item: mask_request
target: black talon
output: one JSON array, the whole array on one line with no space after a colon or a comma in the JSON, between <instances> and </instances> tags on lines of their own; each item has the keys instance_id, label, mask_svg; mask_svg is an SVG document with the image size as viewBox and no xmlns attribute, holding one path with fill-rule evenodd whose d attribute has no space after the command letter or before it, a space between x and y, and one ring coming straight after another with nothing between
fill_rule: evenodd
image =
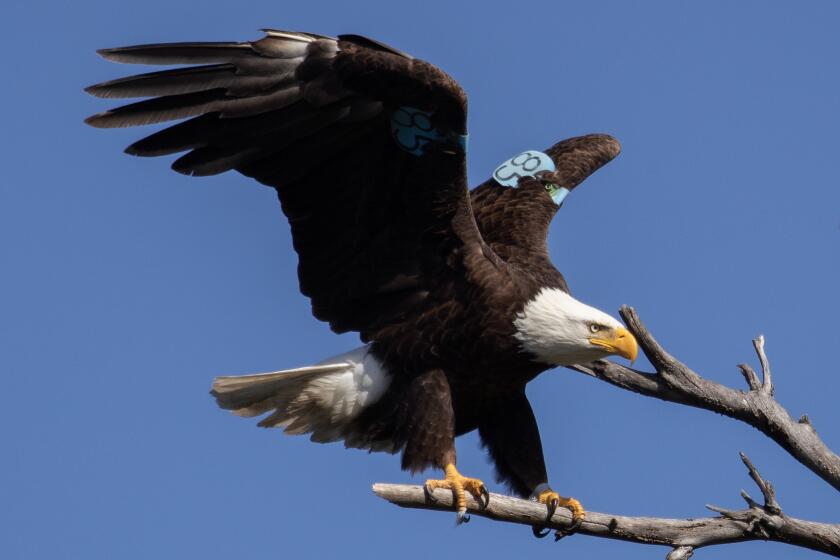
<instances>
[{"instance_id":1,"label":"black talon","mask_svg":"<svg viewBox=\"0 0 840 560\"><path fill-rule=\"evenodd\" d=\"M424 484L423 486L425 497L427 502L434 502L438 501L434 498L433 494L433 491L427 486L429 485Z\"/></svg>"},{"instance_id":2,"label":"black talon","mask_svg":"<svg viewBox=\"0 0 840 560\"><path fill-rule=\"evenodd\" d=\"M547 536L551 531L548 527L542 527L535 525L532 528L533 535L537 538L541 539Z\"/></svg>"},{"instance_id":3,"label":"black talon","mask_svg":"<svg viewBox=\"0 0 840 560\"><path fill-rule=\"evenodd\" d=\"M489 504L490 496L489 491L485 488L487 487L482 486L480 492L480 496L484 498L484 503L481 509L485 509Z\"/></svg>"},{"instance_id":4,"label":"black talon","mask_svg":"<svg viewBox=\"0 0 840 560\"><path fill-rule=\"evenodd\" d=\"M547 521L551 519L556 511L559 505L559 501L557 499L553 499L547 504Z\"/></svg>"},{"instance_id":5,"label":"black talon","mask_svg":"<svg viewBox=\"0 0 840 560\"><path fill-rule=\"evenodd\" d=\"M555 542L556 542L567 536L572 535L577 532L583 521L583 518L579 517L574 519L568 529L559 529L555 531Z\"/></svg>"}]
</instances>

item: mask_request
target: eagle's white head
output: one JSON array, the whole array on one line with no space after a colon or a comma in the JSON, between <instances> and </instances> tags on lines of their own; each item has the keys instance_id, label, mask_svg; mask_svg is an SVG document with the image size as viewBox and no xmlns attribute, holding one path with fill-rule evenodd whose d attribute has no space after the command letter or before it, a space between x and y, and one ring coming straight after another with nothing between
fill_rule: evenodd
<instances>
[{"instance_id":1,"label":"eagle's white head","mask_svg":"<svg viewBox=\"0 0 840 560\"><path fill-rule=\"evenodd\" d=\"M634 361L638 352L638 346L634 337L624 326L611 316L597 309L582 303L563 291L555 288L543 288L533 299L529 301L515 319L516 335L524 350L533 355L537 361L557 366L585 363L615 354Z\"/></svg>"}]
</instances>

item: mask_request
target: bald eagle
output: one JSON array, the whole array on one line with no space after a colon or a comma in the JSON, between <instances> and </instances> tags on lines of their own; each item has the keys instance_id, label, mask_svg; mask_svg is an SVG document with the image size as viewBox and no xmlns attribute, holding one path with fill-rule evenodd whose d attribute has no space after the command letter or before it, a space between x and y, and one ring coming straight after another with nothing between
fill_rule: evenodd
<instances>
[{"instance_id":1,"label":"bald eagle","mask_svg":"<svg viewBox=\"0 0 840 560\"><path fill-rule=\"evenodd\" d=\"M246 417L265 415L258 425L310 436L316 442L342 441L349 447L402 454L402 468L413 472L432 467L444 470L444 479L427 481L427 489L446 488L453 491L459 522L465 515L465 491L485 503L489 496L481 480L462 476L456 468L455 437L477 429L499 476L516 493L545 503L550 513L559 506L569 508L578 522L586 514L578 500L562 497L549 486L537 424L524 390L527 383L549 368L591 361L615 354L633 360L637 354L636 340L616 319L572 297L562 274L551 264L546 245L547 230L565 195L619 153L619 143L609 135L595 134L564 140L543 151L526 150L501 165L489 180L469 191L466 173L467 98L457 82L437 67L376 41L356 35L328 36L266 29L264 38L251 42L154 44L101 50L103 58L121 63L192 65L113 80L86 88L89 93L104 98L150 98L91 116L85 122L98 128L123 127L182 120L129 146L126 152L140 157L184 153L171 167L182 174L204 176L235 170L275 189L292 231L301 292L311 299L312 313L338 333L357 331L364 346L312 366L263 374L216 378L211 389L220 407Z\"/></svg>"}]
</instances>

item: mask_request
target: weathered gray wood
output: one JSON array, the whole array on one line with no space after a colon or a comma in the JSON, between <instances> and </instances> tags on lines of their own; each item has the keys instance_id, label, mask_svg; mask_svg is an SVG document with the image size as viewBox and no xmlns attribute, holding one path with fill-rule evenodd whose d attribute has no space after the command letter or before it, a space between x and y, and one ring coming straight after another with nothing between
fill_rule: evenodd
<instances>
[{"instance_id":1,"label":"weathered gray wood","mask_svg":"<svg viewBox=\"0 0 840 560\"><path fill-rule=\"evenodd\" d=\"M707 505L722 516L694 519L679 519L632 517L587 511L585 519L574 533L646 544L664 545L672 548L667 560L681 560L689 558L696 549L707 546L754 540L776 541L812 549L840 558L840 525L820 523L793 518L784 514L776 501L771 485L762 478L749 460L742 454L751 476L765 495L765 505L760 505L745 495L748 509L735 511ZM535 502L498 494L491 494L487 508L483 508L467 493L467 508L470 513L495 520L534 526L542 526L557 530L559 536L564 536L571 526L572 516L568 510L560 507L548 520L546 506ZM402 507L452 511L454 498L449 490L437 489L429 496L423 486L378 483L373 485L373 491L379 496Z\"/></svg>"},{"instance_id":2,"label":"weathered gray wood","mask_svg":"<svg viewBox=\"0 0 840 560\"><path fill-rule=\"evenodd\" d=\"M644 326L633 308L625 306L619 312L655 369L657 373L646 373L611 362L601 361L570 368L625 389L664 400L710 410L742 421L756 428L776 442L800 462L835 488L840 491L840 458L824 444L806 415L795 421L784 407L775 400L770 368L764 349L764 338L760 336L752 341L761 365L763 378L760 382L755 372L746 363L739 366L748 384L748 391L737 390L703 378L664 350Z\"/></svg>"}]
</instances>

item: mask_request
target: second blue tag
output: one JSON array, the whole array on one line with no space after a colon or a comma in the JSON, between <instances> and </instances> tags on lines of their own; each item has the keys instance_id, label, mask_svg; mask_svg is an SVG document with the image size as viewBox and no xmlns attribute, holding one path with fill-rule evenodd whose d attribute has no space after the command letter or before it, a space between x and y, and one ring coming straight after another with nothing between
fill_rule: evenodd
<instances>
[{"instance_id":1,"label":"second blue tag","mask_svg":"<svg viewBox=\"0 0 840 560\"><path fill-rule=\"evenodd\" d=\"M516 187L521 177L536 177L539 172L552 172L556 170L553 160L546 154L542 152L534 150L527 150L502 163L493 173L493 178L500 184L506 186Z\"/></svg>"}]
</instances>

